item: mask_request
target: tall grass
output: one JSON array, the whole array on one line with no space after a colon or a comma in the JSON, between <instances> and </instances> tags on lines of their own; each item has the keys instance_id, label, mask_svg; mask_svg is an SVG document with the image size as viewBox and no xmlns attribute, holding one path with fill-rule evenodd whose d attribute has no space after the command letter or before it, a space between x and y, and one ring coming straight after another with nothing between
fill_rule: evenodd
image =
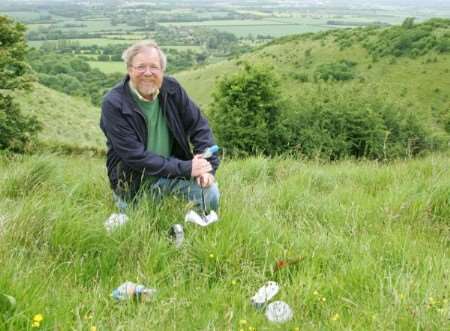
<instances>
[{"instance_id":1,"label":"tall grass","mask_svg":"<svg viewBox=\"0 0 450 331\"><path fill-rule=\"evenodd\" d=\"M167 233L172 224L181 223L188 206L177 199L169 199L156 206L147 197L128 211L130 222L110 235L103 229L103 222L115 209L105 175L103 160L49 155L18 157L14 159L0 157L0 213L7 220L0 232L0 291L16 297L17 305L15 312L0 314L0 330L31 330L32 316L40 312L44 317L40 330L89 330L92 325L102 330L249 330L249 326L261 330L382 330L442 330L450 328L449 285L450 192L449 156L436 154L423 159L388 163L345 161L325 164L287 159L252 158L238 161L225 161L218 174L222 197L219 223L203 228L186 225L186 242L179 251L169 241ZM262 312L254 309L248 300L266 280L277 280L282 288L277 298L286 301L294 310L294 320L282 325L269 324ZM140 282L158 289L158 296L150 304L116 303L110 296L111 290L126 280ZM300 258L302 262L274 272L275 261L287 258Z\"/></svg>"}]
</instances>

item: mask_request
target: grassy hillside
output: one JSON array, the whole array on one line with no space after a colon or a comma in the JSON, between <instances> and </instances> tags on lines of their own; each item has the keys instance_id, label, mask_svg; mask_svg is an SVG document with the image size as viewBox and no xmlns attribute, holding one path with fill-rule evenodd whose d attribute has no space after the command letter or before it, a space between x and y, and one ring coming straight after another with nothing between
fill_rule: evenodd
<instances>
[{"instance_id":1,"label":"grassy hillside","mask_svg":"<svg viewBox=\"0 0 450 331\"><path fill-rule=\"evenodd\" d=\"M25 114L34 114L43 123L43 129L39 135L39 140L54 145L58 145L63 144L84 147L105 148L105 141L103 133L99 130L100 108L92 106L90 102L81 98L72 97L65 94L45 87L39 84L35 84L34 89L30 92L26 91L17 92L17 100Z\"/></svg>"},{"instance_id":2,"label":"grassy hillside","mask_svg":"<svg viewBox=\"0 0 450 331\"><path fill-rule=\"evenodd\" d=\"M15 313L0 314L0 330L31 330L32 318L37 314L44 315L40 330L99 330L266 330L447 330L450 326L450 310L448 292L450 261L448 257L450 232L450 178L448 174L449 155L434 155L420 160L400 161L382 165L374 162L342 162L334 164L255 158L239 161L225 161L218 174L222 192L221 221L206 228L186 226L186 244L178 251L166 237L171 224L182 222L186 207L173 199L158 207L146 200L128 212L131 221L121 229L108 236L102 223L115 210L105 176L104 161L100 159L43 155L0 159L0 291L14 296L18 300ZM277 280L282 287L277 299L286 301L294 311L294 320L280 326L268 323L263 313L250 306L250 298L266 280ZM148 304L116 303L110 296L111 290L126 280L141 282L159 290L156 299ZM300 258L301 262L274 273L273 268L277 259Z\"/></svg>"},{"instance_id":3,"label":"grassy hillside","mask_svg":"<svg viewBox=\"0 0 450 331\"><path fill-rule=\"evenodd\" d=\"M194 70L178 73L176 76L208 115L211 109L212 93L218 80L241 69L244 63L253 63L274 68L277 77L281 79L282 95L291 109L306 95L320 95L320 89L325 83L338 91L350 86L355 86L365 94L381 95L392 102L400 105L403 109L422 114L425 121L440 133L446 125L450 131L450 81L449 77L450 55L445 43L440 46L445 48L438 50L436 45L429 50L415 54L408 54L412 46L417 47L417 42L406 47L406 55L374 55L374 50L391 50L397 44L387 42L390 33L397 31L400 27L392 27L384 29L366 28L330 31L321 33L292 36L279 39L264 47L233 60L210 65ZM44 122L44 130L40 135L40 139L49 143L68 144L75 146L104 147L104 139L98 127L99 109L80 98L73 98L37 84L33 92L20 94L18 99L24 110L35 114ZM317 77L321 66L339 63L340 60L351 64L352 80L325 82ZM412 30L420 28L431 31L435 43L447 40L450 33L450 20L442 20L435 26L430 23L419 24Z\"/></svg>"},{"instance_id":4,"label":"grassy hillside","mask_svg":"<svg viewBox=\"0 0 450 331\"><path fill-rule=\"evenodd\" d=\"M205 108L213 101L211 94L217 80L240 69L243 62L273 67L281 79L284 97L295 104L295 99L318 89L318 83L315 78L316 72L321 65L337 63L342 60L354 63L352 70L354 78L344 82L340 81L331 83L337 90L346 85L354 84L374 93L386 94L394 102L404 104L405 109L416 111L430 116L434 116L434 120L439 122L442 113L450 114L450 68L450 57L449 50L441 51L434 49L419 54L391 55L375 56L368 46L374 48L373 44L389 49L389 47L403 47L396 38L386 43L390 31L398 31L398 26L385 29L360 29L338 30L323 33L292 36L279 39L267 46L234 60L180 73L175 76L187 87L190 93L201 106ZM450 20L442 20L439 26L417 25L418 28L431 29L430 39L435 38L446 48L450 32ZM405 48L410 50L420 46L419 42L407 44Z\"/></svg>"}]
</instances>

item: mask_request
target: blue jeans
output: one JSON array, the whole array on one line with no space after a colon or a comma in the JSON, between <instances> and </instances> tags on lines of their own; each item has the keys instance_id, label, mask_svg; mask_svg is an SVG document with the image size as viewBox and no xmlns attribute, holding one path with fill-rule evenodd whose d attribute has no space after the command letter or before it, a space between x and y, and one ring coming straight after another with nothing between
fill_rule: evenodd
<instances>
[{"instance_id":1,"label":"blue jeans","mask_svg":"<svg viewBox=\"0 0 450 331\"><path fill-rule=\"evenodd\" d=\"M150 186L150 192L155 201L159 201L169 195L175 195L193 203L196 210L202 212L204 211L208 213L210 210L218 211L220 194L216 182L207 188L202 188L197 184L195 180L177 179L171 179L162 177ZM113 192L114 199L118 208L119 208L122 213L128 206L127 202Z\"/></svg>"}]
</instances>

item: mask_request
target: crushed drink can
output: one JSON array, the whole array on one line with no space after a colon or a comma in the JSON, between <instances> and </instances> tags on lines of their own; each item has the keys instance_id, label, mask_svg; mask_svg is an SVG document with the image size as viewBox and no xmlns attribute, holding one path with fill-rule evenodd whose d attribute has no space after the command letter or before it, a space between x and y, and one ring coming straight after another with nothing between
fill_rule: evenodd
<instances>
[{"instance_id":1,"label":"crushed drink can","mask_svg":"<svg viewBox=\"0 0 450 331\"><path fill-rule=\"evenodd\" d=\"M283 323L288 321L292 319L293 315L293 311L292 310L288 304L282 301L276 301L272 303L271 303L267 306L265 314L268 320L275 323Z\"/></svg>"},{"instance_id":2,"label":"crushed drink can","mask_svg":"<svg viewBox=\"0 0 450 331\"><path fill-rule=\"evenodd\" d=\"M128 281L119 286L119 287L113 290L111 296L118 301L126 301L130 300L138 302L147 302L151 301L154 297L156 293L156 289L148 288L141 284L138 284Z\"/></svg>"},{"instance_id":3,"label":"crushed drink can","mask_svg":"<svg viewBox=\"0 0 450 331\"><path fill-rule=\"evenodd\" d=\"M182 247L181 246L184 240L184 230L182 225L180 224L175 224L171 227L170 232L170 236L174 242L176 248Z\"/></svg>"},{"instance_id":4,"label":"crushed drink can","mask_svg":"<svg viewBox=\"0 0 450 331\"><path fill-rule=\"evenodd\" d=\"M268 281L265 285L258 289L258 290L255 295L251 298L251 302L253 306L257 308L261 308L265 306L279 291L280 287L279 286L276 282L272 281Z\"/></svg>"}]
</instances>

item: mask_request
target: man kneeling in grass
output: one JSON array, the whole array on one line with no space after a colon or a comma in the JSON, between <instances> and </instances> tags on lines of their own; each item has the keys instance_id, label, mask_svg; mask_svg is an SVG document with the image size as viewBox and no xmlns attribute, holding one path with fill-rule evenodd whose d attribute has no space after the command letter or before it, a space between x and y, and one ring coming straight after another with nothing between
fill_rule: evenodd
<instances>
[{"instance_id":1,"label":"man kneeling in grass","mask_svg":"<svg viewBox=\"0 0 450 331\"><path fill-rule=\"evenodd\" d=\"M202 157L201 153L214 144L212 133L207 121L183 88L175 79L164 74L166 66L166 56L154 41L141 41L125 50L122 57L127 67L127 76L105 96L102 105L100 126L107 139L107 158L106 165L111 186L116 196L122 201L132 201L140 188L148 188L155 198L161 198L169 194L181 196L194 203L197 209L206 211L218 209L219 193L215 180L215 172L220 164L218 158L214 155L207 159Z\"/></svg>"}]
</instances>

